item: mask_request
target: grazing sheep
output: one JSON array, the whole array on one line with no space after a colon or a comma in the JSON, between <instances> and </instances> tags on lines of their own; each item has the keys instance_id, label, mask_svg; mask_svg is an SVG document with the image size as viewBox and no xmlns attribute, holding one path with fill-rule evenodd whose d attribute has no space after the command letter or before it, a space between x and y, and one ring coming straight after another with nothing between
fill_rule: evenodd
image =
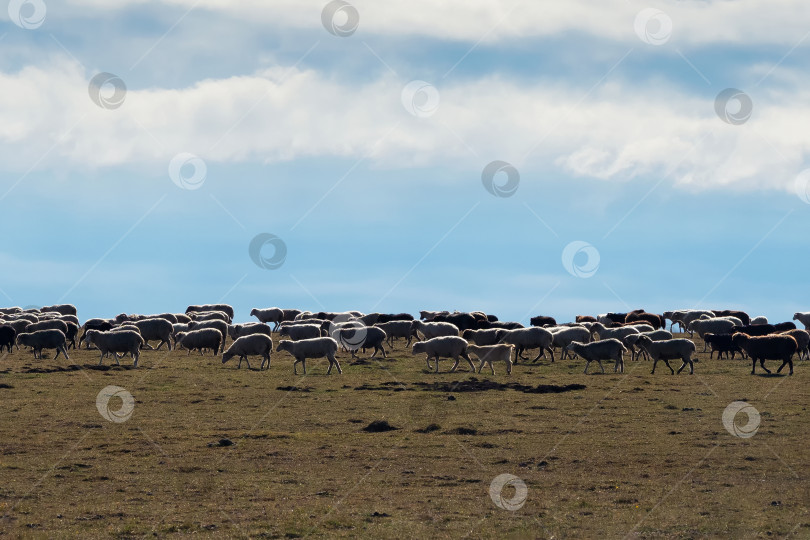
<instances>
[{"instance_id":1,"label":"grazing sheep","mask_svg":"<svg viewBox=\"0 0 810 540\"><path fill-rule=\"evenodd\" d=\"M538 315L539 316L531 317L530 321L530 325L533 326L543 327L546 326L556 326L557 324L555 317Z\"/></svg>"},{"instance_id":2,"label":"grazing sheep","mask_svg":"<svg viewBox=\"0 0 810 540\"><path fill-rule=\"evenodd\" d=\"M218 353L224 337L220 331L214 328L201 328L203 329L192 330L185 332L179 332L176 336L176 343L175 348L184 348L188 350L187 356L193 350L199 350L201 357L204 349L211 349L214 356Z\"/></svg>"},{"instance_id":3,"label":"grazing sheep","mask_svg":"<svg viewBox=\"0 0 810 540\"><path fill-rule=\"evenodd\" d=\"M699 318L692 321L687 325L687 330L692 333L697 332L700 338L703 339L706 333L712 333L716 335L732 333L732 329L738 326L731 320L723 318L715 318L703 319ZM704 353L706 350L707 346L704 342Z\"/></svg>"},{"instance_id":4,"label":"grazing sheep","mask_svg":"<svg viewBox=\"0 0 810 540\"><path fill-rule=\"evenodd\" d=\"M250 323L248 324L244 324L232 325L228 327L228 334L231 339L235 340L241 337L254 334L264 334L268 336L271 336L272 331L269 325L262 323Z\"/></svg>"},{"instance_id":5,"label":"grazing sheep","mask_svg":"<svg viewBox=\"0 0 810 540\"><path fill-rule=\"evenodd\" d=\"M408 348L411 344L412 338L411 326L412 320L392 320L385 322L378 322L374 325L381 329L386 333L389 346L393 348L393 339L398 338L403 338L407 340L406 345Z\"/></svg>"},{"instance_id":6,"label":"grazing sheep","mask_svg":"<svg viewBox=\"0 0 810 540\"><path fill-rule=\"evenodd\" d=\"M266 361L268 370L270 366L270 360L273 344L271 337L265 334L258 333L243 336L236 339L227 350L223 353L222 360L223 364L235 356L239 356L239 362L237 368L240 369L242 360L245 360L249 370L250 366L248 356L253 355L257 355L262 357L262 361L259 370L263 369Z\"/></svg>"},{"instance_id":7,"label":"grazing sheep","mask_svg":"<svg viewBox=\"0 0 810 540\"><path fill-rule=\"evenodd\" d=\"M297 325L283 326L280 328L279 335L288 337L293 341L298 341L322 337L322 329L320 325L308 324L303 324L301 325Z\"/></svg>"},{"instance_id":8,"label":"grazing sheep","mask_svg":"<svg viewBox=\"0 0 810 540\"><path fill-rule=\"evenodd\" d=\"M514 363L517 364L518 357L528 361L521 353L525 350L537 348L539 352L532 362L538 361L541 356L544 357L547 350L550 353L551 361L554 362L554 356L552 347L553 337L552 333L547 329L539 327L532 327L528 328L511 330L504 330L501 339L501 343L516 345Z\"/></svg>"},{"instance_id":9,"label":"grazing sheep","mask_svg":"<svg viewBox=\"0 0 810 540\"><path fill-rule=\"evenodd\" d=\"M425 339L428 340L436 337L451 336L459 336L459 328L453 324L448 322L424 322L420 320L414 320L411 324L411 332L413 336L419 338L418 332L421 332Z\"/></svg>"},{"instance_id":10,"label":"grazing sheep","mask_svg":"<svg viewBox=\"0 0 810 540\"><path fill-rule=\"evenodd\" d=\"M117 364L120 365L118 353L125 354L129 353L132 357L134 361L132 366L137 367L140 353L140 348L144 345L144 341L141 335L137 332L129 330L114 332L103 332L93 329L89 329L85 334L84 340L91 344L95 345L100 351L100 356L99 365L101 365L104 357L109 354L113 354Z\"/></svg>"},{"instance_id":11,"label":"grazing sheep","mask_svg":"<svg viewBox=\"0 0 810 540\"><path fill-rule=\"evenodd\" d=\"M66 359L69 359L67 352L65 335L59 330L51 329L41 330L19 334L16 339L16 343L19 348L20 345L32 347L35 358L42 359L41 352L44 349L53 349L57 350L54 360L62 353Z\"/></svg>"},{"instance_id":12,"label":"grazing sheep","mask_svg":"<svg viewBox=\"0 0 810 540\"><path fill-rule=\"evenodd\" d=\"M70 304L60 304L62 305L45 306L39 309L40 312L57 312L63 315L77 315L77 311L76 307Z\"/></svg>"},{"instance_id":13,"label":"grazing sheep","mask_svg":"<svg viewBox=\"0 0 810 540\"><path fill-rule=\"evenodd\" d=\"M673 338L672 333L666 330L661 329L648 332L644 332L639 334L630 334L626 336L621 340L624 344L631 352L631 360L636 361L640 355L649 360L649 356L644 350L637 346L637 339L642 335L648 336L654 341L659 341L668 340Z\"/></svg>"},{"instance_id":14,"label":"grazing sheep","mask_svg":"<svg viewBox=\"0 0 810 540\"><path fill-rule=\"evenodd\" d=\"M338 373L342 374L342 370L336 356L338 345L336 341L329 337L319 337L311 339L303 339L299 341L295 341L289 340L280 342L277 347L276 352L284 351L289 352L295 359L293 365L295 373L297 376L296 365L302 362L304 374L306 374L306 358L315 358L326 357L329 362L329 367L326 374L331 374L333 365L337 367Z\"/></svg>"},{"instance_id":15,"label":"grazing sheep","mask_svg":"<svg viewBox=\"0 0 810 540\"><path fill-rule=\"evenodd\" d=\"M146 347L152 349L148 342L151 340L161 340L157 348L159 350L161 346L165 343L168 349L172 350L171 339L173 329L173 325L169 320L159 318L153 319L145 319L133 322L133 325L137 327L144 341Z\"/></svg>"},{"instance_id":16,"label":"grazing sheep","mask_svg":"<svg viewBox=\"0 0 810 540\"><path fill-rule=\"evenodd\" d=\"M441 336L432 338L422 342L415 343L412 348L412 354L417 355L415 354L426 353L426 362L429 370L433 368L430 363L430 358L435 358L436 365L435 370L438 374L439 368L439 358L451 358L456 361L449 372L454 372L458 366L460 356L469 362L472 371L475 372L475 367L466 351L468 346L467 342L463 338L456 336Z\"/></svg>"},{"instance_id":17,"label":"grazing sheep","mask_svg":"<svg viewBox=\"0 0 810 540\"><path fill-rule=\"evenodd\" d=\"M466 349L467 353L472 353L480 360L480 364L478 370L480 374L485 364L489 365L493 375L495 374L493 364L495 362L505 362L507 374L511 375L512 369L512 363L511 358L514 346L510 344L499 344L497 345L480 346L476 345L468 345Z\"/></svg>"},{"instance_id":18,"label":"grazing sheep","mask_svg":"<svg viewBox=\"0 0 810 540\"><path fill-rule=\"evenodd\" d=\"M283 310L282 309L275 307L269 308L253 308L250 313L251 317L255 316L261 323L274 323L273 331L277 331L278 327L283 320L284 316Z\"/></svg>"},{"instance_id":19,"label":"grazing sheep","mask_svg":"<svg viewBox=\"0 0 810 540\"><path fill-rule=\"evenodd\" d=\"M623 374L624 366L623 353L628 352L620 340L611 338L590 343L583 343L575 341L570 342L565 348L569 351L574 353L586 360L586 364L584 372L587 374L588 368L592 361L597 361L603 374L604 370L601 360L615 360L614 372L620 370Z\"/></svg>"},{"instance_id":20,"label":"grazing sheep","mask_svg":"<svg viewBox=\"0 0 810 540\"><path fill-rule=\"evenodd\" d=\"M657 341L653 341L649 336L640 336L637 340L638 346L645 350L653 360L652 374L654 374L657 362L662 359L674 375L675 371L669 364L669 359L681 359L683 363L676 373L680 373L688 363L690 370L690 374L694 374L694 361L692 357L696 349L695 345L690 339L676 339Z\"/></svg>"},{"instance_id":21,"label":"grazing sheep","mask_svg":"<svg viewBox=\"0 0 810 540\"><path fill-rule=\"evenodd\" d=\"M803 324L806 330L810 331L810 312L798 312L794 314L793 320L797 320Z\"/></svg>"},{"instance_id":22,"label":"grazing sheep","mask_svg":"<svg viewBox=\"0 0 810 540\"><path fill-rule=\"evenodd\" d=\"M2 352L3 348L7 348L9 353L11 353L17 334L13 327L9 325L5 324L0 327L0 352Z\"/></svg>"},{"instance_id":23,"label":"grazing sheep","mask_svg":"<svg viewBox=\"0 0 810 540\"><path fill-rule=\"evenodd\" d=\"M790 370L788 375L793 375L793 364L792 357L798 349L798 344L795 338L789 335L781 335L751 336L747 334L738 332L733 335L732 339L735 344L746 353L752 360L752 370L751 375L755 374L756 363L758 359L763 370L770 374L772 372L764 366L765 359L773 359L782 360L782 365L778 368L777 373L781 372L785 365L789 365Z\"/></svg>"},{"instance_id":24,"label":"grazing sheep","mask_svg":"<svg viewBox=\"0 0 810 540\"><path fill-rule=\"evenodd\" d=\"M751 318L749 325L757 325L768 324L768 320L766 316L759 316Z\"/></svg>"},{"instance_id":25,"label":"grazing sheep","mask_svg":"<svg viewBox=\"0 0 810 540\"><path fill-rule=\"evenodd\" d=\"M804 330L798 329L794 329L792 330L785 331L781 334L792 336L797 342L798 347L797 351L799 361L803 358L807 359L810 358L810 350L807 349L810 345L810 333Z\"/></svg>"},{"instance_id":26,"label":"grazing sheep","mask_svg":"<svg viewBox=\"0 0 810 540\"><path fill-rule=\"evenodd\" d=\"M591 334L588 329L582 327L572 326L570 327L565 327L553 333L553 338L552 343L553 347L560 347L561 351L560 358L562 360L567 356L570 350L566 347L573 342L587 343L591 341Z\"/></svg>"},{"instance_id":27,"label":"grazing sheep","mask_svg":"<svg viewBox=\"0 0 810 540\"><path fill-rule=\"evenodd\" d=\"M217 319L211 319L213 320L199 321L191 321L188 325L189 330L195 330L207 328L214 328L220 331L223 337L220 353L224 352L226 338L228 335L228 324L224 321Z\"/></svg>"},{"instance_id":28,"label":"grazing sheep","mask_svg":"<svg viewBox=\"0 0 810 540\"><path fill-rule=\"evenodd\" d=\"M710 358L712 358L714 352L718 352L718 358L722 358L722 354L725 353L727 358L731 353L731 359L734 359L736 353L744 354L734 343L731 334L721 334L717 335L710 332L703 335L704 342L710 347Z\"/></svg>"},{"instance_id":29,"label":"grazing sheep","mask_svg":"<svg viewBox=\"0 0 810 540\"><path fill-rule=\"evenodd\" d=\"M185 312L186 314L193 313L213 311L221 311L226 313L232 321L234 314L234 310L232 306L225 304L214 304L212 305L192 305L187 308Z\"/></svg>"},{"instance_id":30,"label":"grazing sheep","mask_svg":"<svg viewBox=\"0 0 810 540\"><path fill-rule=\"evenodd\" d=\"M462 333L462 338L468 341L472 341L476 346L488 346L498 344L501 338L504 334L504 329L494 329L466 330Z\"/></svg>"}]
</instances>

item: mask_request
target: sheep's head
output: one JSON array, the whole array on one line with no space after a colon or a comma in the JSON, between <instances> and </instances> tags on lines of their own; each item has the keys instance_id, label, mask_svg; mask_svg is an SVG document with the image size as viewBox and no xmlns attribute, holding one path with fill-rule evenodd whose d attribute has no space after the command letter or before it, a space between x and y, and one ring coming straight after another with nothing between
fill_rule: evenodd
<instances>
[{"instance_id":1,"label":"sheep's head","mask_svg":"<svg viewBox=\"0 0 810 540\"><path fill-rule=\"evenodd\" d=\"M418 342L413 345L412 350L412 354L417 354L424 353L425 351L425 343L423 342Z\"/></svg>"},{"instance_id":2,"label":"sheep's head","mask_svg":"<svg viewBox=\"0 0 810 540\"><path fill-rule=\"evenodd\" d=\"M222 362L223 364L235 356L235 353L229 352L231 351L227 351L223 353Z\"/></svg>"},{"instance_id":3,"label":"sheep's head","mask_svg":"<svg viewBox=\"0 0 810 540\"><path fill-rule=\"evenodd\" d=\"M276 352L285 351L291 351L292 343L294 343L288 340L286 341L280 341L277 347Z\"/></svg>"},{"instance_id":4,"label":"sheep's head","mask_svg":"<svg viewBox=\"0 0 810 540\"><path fill-rule=\"evenodd\" d=\"M253 308L250 313L249 316L253 316L257 314L258 312L256 308Z\"/></svg>"},{"instance_id":5,"label":"sheep's head","mask_svg":"<svg viewBox=\"0 0 810 540\"><path fill-rule=\"evenodd\" d=\"M651 338L649 336L639 335L636 342L639 346L643 347L647 347L649 345L653 342Z\"/></svg>"}]
</instances>

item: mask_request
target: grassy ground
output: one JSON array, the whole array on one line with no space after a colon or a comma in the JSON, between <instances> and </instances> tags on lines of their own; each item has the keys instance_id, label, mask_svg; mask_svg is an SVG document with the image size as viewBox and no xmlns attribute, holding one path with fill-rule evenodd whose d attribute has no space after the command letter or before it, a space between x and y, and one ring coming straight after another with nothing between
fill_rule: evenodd
<instances>
[{"instance_id":1,"label":"grassy ground","mask_svg":"<svg viewBox=\"0 0 810 540\"><path fill-rule=\"evenodd\" d=\"M695 376L673 375L661 364L652 376L650 362L627 362L625 374L583 375L581 360L516 366L510 378L496 365L496 375L446 372L451 363L443 361L440 374L428 373L424 362L399 345L387 360L354 363L342 353L343 375L325 376L325 361L311 361L307 376L294 376L287 353L274 353L271 370L261 372L182 352L145 351L139 367L96 367L97 351L71 351L71 360L33 360L31 353L15 352L0 359L0 533L10 537L129 537L204 534L214 537L575 537L810 537L807 433L810 368L798 362L795 376L751 376L747 361L711 360L701 353ZM727 404L746 400L760 412L761 424L753 438L732 437L720 421ZM99 392L109 384L124 387L136 400L130 419L119 423L105 420L95 406ZM517 476L528 487L524 506L513 511L497 507L488 493L493 479L505 473ZM374 420L385 420L398 429L382 432L362 431ZM516 491L508 486L502 495L508 502ZM122 400L112 397L110 409L119 410ZM220 447L221 438L236 444Z\"/></svg>"}]
</instances>

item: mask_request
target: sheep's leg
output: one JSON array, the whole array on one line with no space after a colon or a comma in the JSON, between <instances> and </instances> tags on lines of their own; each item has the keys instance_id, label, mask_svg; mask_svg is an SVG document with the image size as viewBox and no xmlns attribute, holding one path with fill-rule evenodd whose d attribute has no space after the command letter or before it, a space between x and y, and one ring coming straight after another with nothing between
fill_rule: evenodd
<instances>
[{"instance_id":1,"label":"sheep's leg","mask_svg":"<svg viewBox=\"0 0 810 540\"><path fill-rule=\"evenodd\" d=\"M433 366L430 363L430 357L428 354L426 357L426 362L428 369L428 370L432 370Z\"/></svg>"},{"instance_id":2,"label":"sheep's leg","mask_svg":"<svg viewBox=\"0 0 810 540\"><path fill-rule=\"evenodd\" d=\"M587 374L590 363L590 360L586 360L586 364L585 368L584 373Z\"/></svg>"},{"instance_id":3,"label":"sheep's leg","mask_svg":"<svg viewBox=\"0 0 810 540\"><path fill-rule=\"evenodd\" d=\"M538 353L538 354L532 361L533 363L537 362L540 358L542 356L544 356L544 350L541 346Z\"/></svg>"},{"instance_id":4,"label":"sheep's leg","mask_svg":"<svg viewBox=\"0 0 810 540\"><path fill-rule=\"evenodd\" d=\"M342 370L340 365L338 361L334 355L330 355L329 359L330 361L330 367L332 362L337 368L339 374L342 374Z\"/></svg>"},{"instance_id":5,"label":"sheep's leg","mask_svg":"<svg viewBox=\"0 0 810 540\"><path fill-rule=\"evenodd\" d=\"M658 359L656 358L654 358L653 361L653 365L652 372L650 373L654 374L655 372L656 367Z\"/></svg>"},{"instance_id":6,"label":"sheep's leg","mask_svg":"<svg viewBox=\"0 0 810 540\"><path fill-rule=\"evenodd\" d=\"M603 365L600 359L595 360L597 361L600 367L601 371L602 374L606 373L605 372Z\"/></svg>"},{"instance_id":7,"label":"sheep's leg","mask_svg":"<svg viewBox=\"0 0 810 540\"><path fill-rule=\"evenodd\" d=\"M550 347L546 349L547 351L548 350L550 354L552 364L554 362L554 358L553 351ZM543 352L543 356L545 356L545 351Z\"/></svg>"},{"instance_id":8,"label":"sheep's leg","mask_svg":"<svg viewBox=\"0 0 810 540\"><path fill-rule=\"evenodd\" d=\"M139 351L131 355L134 357L133 367L137 368L138 363L139 359Z\"/></svg>"},{"instance_id":9,"label":"sheep's leg","mask_svg":"<svg viewBox=\"0 0 810 540\"><path fill-rule=\"evenodd\" d=\"M249 360L247 356L245 356L245 361L247 365L247 367L250 371L251 367L249 363ZM241 359L240 357L240 361L241 363Z\"/></svg>"},{"instance_id":10,"label":"sheep's leg","mask_svg":"<svg viewBox=\"0 0 810 540\"><path fill-rule=\"evenodd\" d=\"M98 366L101 366L103 361L104 356L103 351L100 356L100 360L99 361Z\"/></svg>"},{"instance_id":11,"label":"sheep's leg","mask_svg":"<svg viewBox=\"0 0 810 540\"><path fill-rule=\"evenodd\" d=\"M669 363L668 359L663 359L663 360L667 366L671 371L671 374L675 375L675 371L674 370Z\"/></svg>"},{"instance_id":12,"label":"sheep's leg","mask_svg":"<svg viewBox=\"0 0 810 540\"><path fill-rule=\"evenodd\" d=\"M765 358L762 358L760 361L760 365L764 371L765 370L769 375L772 372L764 366L764 362Z\"/></svg>"},{"instance_id":13,"label":"sheep's leg","mask_svg":"<svg viewBox=\"0 0 810 540\"><path fill-rule=\"evenodd\" d=\"M480 361L479 369L478 367L477 373L479 373L480 374L483 367L485 363L485 362L482 358Z\"/></svg>"},{"instance_id":14,"label":"sheep's leg","mask_svg":"<svg viewBox=\"0 0 810 540\"><path fill-rule=\"evenodd\" d=\"M439 357L438 354L435 358L435 364L436 364L435 368L435 372L438 373L439 371Z\"/></svg>"},{"instance_id":15,"label":"sheep's leg","mask_svg":"<svg viewBox=\"0 0 810 540\"><path fill-rule=\"evenodd\" d=\"M472 372L475 372L475 368L473 363L469 356L466 352L463 352L461 356L467 360L471 368Z\"/></svg>"},{"instance_id":16,"label":"sheep's leg","mask_svg":"<svg viewBox=\"0 0 810 540\"><path fill-rule=\"evenodd\" d=\"M383 357L384 358L388 357L387 356L386 352L384 348L381 343L380 348L381 351L382 349ZM376 355L376 352L375 353Z\"/></svg>"},{"instance_id":17,"label":"sheep's leg","mask_svg":"<svg viewBox=\"0 0 810 540\"><path fill-rule=\"evenodd\" d=\"M455 372L458 366L460 360L458 356L455 356L453 357L455 361L452 367L449 372L451 373Z\"/></svg>"},{"instance_id":18,"label":"sheep's leg","mask_svg":"<svg viewBox=\"0 0 810 540\"><path fill-rule=\"evenodd\" d=\"M491 360L487 362L488 363L491 369L491 373L494 377L495 374L493 364Z\"/></svg>"}]
</instances>

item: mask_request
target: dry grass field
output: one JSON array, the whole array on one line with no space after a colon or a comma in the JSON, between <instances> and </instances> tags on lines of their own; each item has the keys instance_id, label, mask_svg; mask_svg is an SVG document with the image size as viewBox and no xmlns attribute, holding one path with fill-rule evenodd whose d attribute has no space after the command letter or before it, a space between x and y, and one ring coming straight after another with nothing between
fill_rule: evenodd
<instances>
[{"instance_id":1,"label":"dry grass field","mask_svg":"<svg viewBox=\"0 0 810 540\"><path fill-rule=\"evenodd\" d=\"M96 368L97 351L71 351L70 360L36 359L20 350L0 359L0 534L9 537L119 538L185 536L277 538L324 537L424 538L433 537L581 538L810 537L810 484L807 479L810 390L810 365L797 361L795 376L751 376L749 362L700 358L695 375L671 375L661 363L653 376L648 361L627 362L625 374L584 374L581 359L518 365L509 377L499 365L495 373L470 374L463 364L456 373L447 373L451 362L442 361L440 374L428 372L423 357L414 357L400 343L388 358L353 362L345 352L339 355L345 373L325 376L325 360L308 362L308 375L293 376L291 356L274 352L270 370L238 369L233 361L223 366L219 357L145 351L138 366ZM737 400L749 402L761 414L757 433L748 439L732 435L720 421L726 406ZM97 409L97 395L110 384L122 387L135 398L131 416L123 422L107 421ZM527 487L525 503L515 511L497 507L489 493L492 481L501 474L515 474ZM396 429L380 432L363 431L375 420L385 420ZM123 400L113 397L108 408L117 412ZM507 487L501 496L513 501L515 488Z\"/></svg>"}]
</instances>

